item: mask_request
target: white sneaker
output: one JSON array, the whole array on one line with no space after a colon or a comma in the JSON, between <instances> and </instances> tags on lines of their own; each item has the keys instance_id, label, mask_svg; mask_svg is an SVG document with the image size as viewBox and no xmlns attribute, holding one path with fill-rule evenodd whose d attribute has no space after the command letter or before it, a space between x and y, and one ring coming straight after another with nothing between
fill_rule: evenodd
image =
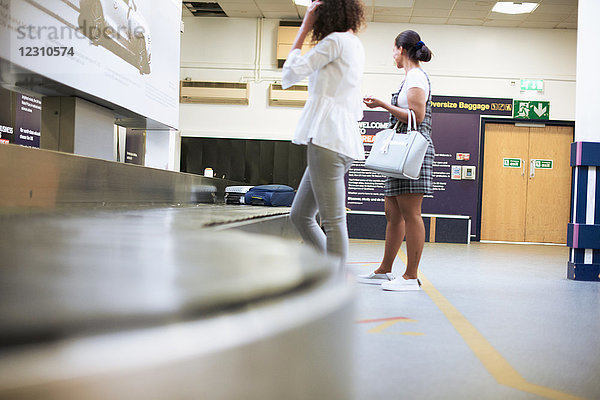
<instances>
[{"instance_id":1,"label":"white sneaker","mask_svg":"<svg viewBox=\"0 0 600 400\"><path fill-rule=\"evenodd\" d=\"M380 285L383 283L393 281L394 277L392 273L380 274L376 274L372 272L364 275L357 275L356 279L358 283Z\"/></svg>"},{"instance_id":2,"label":"white sneaker","mask_svg":"<svg viewBox=\"0 0 600 400\"><path fill-rule=\"evenodd\" d=\"M417 279L405 279L401 276L397 278L388 282L383 283L381 286L383 290L394 291L416 291L420 290L421 282Z\"/></svg>"}]
</instances>

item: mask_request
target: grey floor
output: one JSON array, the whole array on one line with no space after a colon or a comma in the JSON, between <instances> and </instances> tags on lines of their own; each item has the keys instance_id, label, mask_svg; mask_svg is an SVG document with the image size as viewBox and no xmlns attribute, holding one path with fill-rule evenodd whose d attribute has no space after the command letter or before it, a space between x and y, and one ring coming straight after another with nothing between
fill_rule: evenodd
<instances>
[{"instance_id":1,"label":"grey floor","mask_svg":"<svg viewBox=\"0 0 600 400\"><path fill-rule=\"evenodd\" d=\"M576 282L565 279L568 248L557 246L473 243L469 245L426 243L420 270L424 290L417 292L385 292L375 285L356 285L356 370L354 382L357 399L534 399L543 398L562 399L577 398L600 399L600 284L592 282ZM349 263L350 274L366 273L377 267L383 251L383 241L351 240ZM402 251L394 264L394 273L403 273Z\"/></svg>"}]
</instances>

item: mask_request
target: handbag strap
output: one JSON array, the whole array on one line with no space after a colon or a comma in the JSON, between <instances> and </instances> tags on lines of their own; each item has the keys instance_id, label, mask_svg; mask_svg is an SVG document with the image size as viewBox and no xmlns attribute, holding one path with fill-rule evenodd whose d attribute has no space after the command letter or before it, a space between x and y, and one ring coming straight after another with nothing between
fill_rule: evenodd
<instances>
[{"instance_id":1,"label":"handbag strap","mask_svg":"<svg viewBox=\"0 0 600 400\"><path fill-rule=\"evenodd\" d=\"M417 130L416 117L413 110L412 109L408 109L408 120L407 131L413 130L415 131ZM412 120L411 118L412 115ZM412 121L412 126L411 124Z\"/></svg>"},{"instance_id":2,"label":"handbag strap","mask_svg":"<svg viewBox=\"0 0 600 400\"><path fill-rule=\"evenodd\" d=\"M387 153L390 145L394 137L397 133L397 128L400 122L399 118L398 121L393 129L393 133L388 136L382 144L381 149L380 148L381 153ZM411 121L414 128L413 131L417 130L416 122L416 118L413 110L408 109L408 122L407 133L411 131Z\"/></svg>"}]
</instances>

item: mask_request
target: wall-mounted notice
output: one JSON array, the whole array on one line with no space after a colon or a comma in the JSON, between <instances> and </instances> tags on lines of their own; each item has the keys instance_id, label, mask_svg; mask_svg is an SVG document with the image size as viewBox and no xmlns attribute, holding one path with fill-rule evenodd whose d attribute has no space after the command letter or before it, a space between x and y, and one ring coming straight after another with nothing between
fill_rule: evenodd
<instances>
[{"instance_id":1,"label":"wall-mounted notice","mask_svg":"<svg viewBox=\"0 0 600 400\"><path fill-rule=\"evenodd\" d=\"M494 115L510 117L512 113L512 99L450 97L446 96L433 96L432 137L436 152L433 167L433 194L424 196L422 213L458 215L470 216L475 226L477 226L478 200L478 177L475 171L479 163L480 121L482 115ZM352 211L384 211L384 185L385 177L365 169L363 162L355 162L347 175L347 188L348 192L347 205ZM370 152L375 133L388 127L389 113L382 111L364 111L364 119L360 122L366 154Z\"/></svg>"},{"instance_id":2,"label":"wall-mounted notice","mask_svg":"<svg viewBox=\"0 0 600 400\"><path fill-rule=\"evenodd\" d=\"M503 167L506 168L521 168L521 164L522 160L519 158L503 158Z\"/></svg>"},{"instance_id":3,"label":"wall-mounted notice","mask_svg":"<svg viewBox=\"0 0 600 400\"><path fill-rule=\"evenodd\" d=\"M132 129L127 129L126 133L125 150L125 163L132 164L141 165L145 165L146 136L145 131L136 130Z\"/></svg>"},{"instance_id":4,"label":"wall-mounted notice","mask_svg":"<svg viewBox=\"0 0 600 400\"><path fill-rule=\"evenodd\" d=\"M521 82L520 87L521 91L543 91L544 89L544 80L542 79L521 79Z\"/></svg>"},{"instance_id":5,"label":"wall-mounted notice","mask_svg":"<svg viewBox=\"0 0 600 400\"><path fill-rule=\"evenodd\" d=\"M512 116L513 104L512 99L492 98L465 97L443 96L433 96L432 101L433 113L461 113L459 114L469 113L481 115L495 115Z\"/></svg>"},{"instance_id":6,"label":"wall-mounted notice","mask_svg":"<svg viewBox=\"0 0 600 400\"><path fill-rule=\"evenodd\" d=\"M14 143L24 146L39 148L40 144L41 119L42 105L41 99L20 94L16 94L15 124Z\"/></svg>"},{"instance_id":7,"label":"wall-mounted notice","mask_svg":"<svg viewBox=\"0 0 600 400\"><path fill-rule=\"evenodd\" d=\"M178 128L180 40L181 0L1 0L0 5L0 57L26 69L174 128Z\"/></svg>"},{"instance_id":8,"label":"wall-mounted notice","mask_svg":"<svg viewBox=\"0 0 600 400\"><path fill-rule=\"evenodd\" d=\"M514 112L513 117L517 119L528 119L545 120L549 120L550 105L550 101L530 101L514 100Z\"/></svg>"},{"instance_id":9,"label":"wall-mounted notice","mask_svg":"<svg viewBox=\"0 0 600 400\"><path fill-rule=\"evenodd\" d=\"M357 161L352 166L346 176L347 198L347 207L354 211L383 211L384 205L384 196L383 198L385 177L368 169L364 168L364 161ZM376 133L388 127L389 115L387 112L377 111L364 111L364 119L359 123L363 140L366 156L369 155L374 139Z\"/></svg>"},{"instance_id":10,"label":"wall-mounted notice","mask_svg":"<svg viewBox=\"0 0 600 400\"><path fill-rule=\"evenodd\" d=\"M534 161L534 165L536 169L553 169L553 160L547 160L539 159L535 159Z\"/></svg>"},{"instance_id":11,"label":"wall-mounted notice","mask_svg":"<svg viewBox=\"0 0 600 400\"><path fill-rule=\"evenodd\" d=\"M451 179L454 180L461 180L462 176L462 166L460 165L452 165L451 170Z\"/></svg>"},{"instance_id":12,"label":"wall-mounted notice","mask_svg":"<svg viewBox=\"0 0 600 400\"><path fill-rule=\"evenodd\" d=\"M512 99L439 96L433 96L432 101L433 112L432 121L432 138L435 146L436 152L433 168L433 195L424 197L422 209L424 213L437 214L466 215L471 216L475 233L477 224L478 204L479 193L478 188L479 177L474 170L479 163L480 121L482 115L490 115L512 117ZM474 173L461 176L458 180L458 168L453 172L456 179L452 179L453 174L452 165L459 166Z\"/></svg>"},{"instance_id":13,"label":"wall-mounted notice","mask_svg":"<svg viewBox=\"0 0 600 400\"><path fill-rule=\"evenodd\" d=\"M11 109L12 97L12 93L9 91L0 87L0 143L5 144L12 142L14 133L13 120Z\"/></svg>"}]
</instances>

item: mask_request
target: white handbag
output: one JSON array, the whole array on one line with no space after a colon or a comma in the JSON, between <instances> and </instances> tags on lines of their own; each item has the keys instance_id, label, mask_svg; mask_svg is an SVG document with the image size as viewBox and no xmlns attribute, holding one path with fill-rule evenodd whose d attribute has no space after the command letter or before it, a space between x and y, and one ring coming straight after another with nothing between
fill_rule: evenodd
<instances>
[{"instance_id":1,"label":"white handbag","mask_svg":"<svg viewBox=\"0 0 600 400\"><path fill-rule=\"evenodd\" d=\"M429 144L427 140L417 129L416 119L413 111L409 109L408 118L407 133L397 133L396 129L400 121L396 125L393 129L387 129L377 133L370 153L365 162L365 167L387 176L405 179L418 179L423 161Z\"/></svg>"}]
</instances>

